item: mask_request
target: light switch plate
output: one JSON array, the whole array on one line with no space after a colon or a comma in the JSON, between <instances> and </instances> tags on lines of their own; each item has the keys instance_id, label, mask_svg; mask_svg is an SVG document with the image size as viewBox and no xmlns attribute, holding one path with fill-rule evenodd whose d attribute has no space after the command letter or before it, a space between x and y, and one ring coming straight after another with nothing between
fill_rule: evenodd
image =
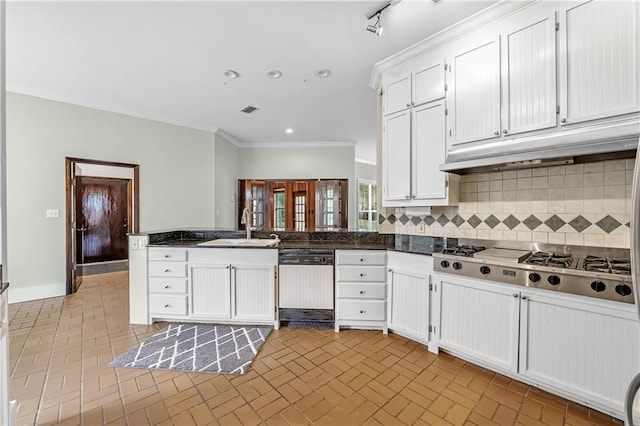
<instances>
[{"instance_id":1,"label":"light switch plate","mask_svg":"<svg viewBox=\"0 0 640 426\"><path fill-rule=\"evenodd\" d=\"M46 218L59 218L59 209L47 209L46 212Z\"/></svg>"}]
</instances>

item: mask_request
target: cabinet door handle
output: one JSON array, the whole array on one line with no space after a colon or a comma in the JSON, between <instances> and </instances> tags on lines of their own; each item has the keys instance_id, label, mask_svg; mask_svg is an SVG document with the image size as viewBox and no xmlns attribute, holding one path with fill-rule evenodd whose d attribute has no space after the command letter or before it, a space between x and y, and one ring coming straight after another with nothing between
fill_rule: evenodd
<instances>
[{"instance_id":1,"label":"cabinet door handle","mask_svg":"<svg viewBox=\"0 0 640 426\"><path fill-rule=\"evenodd\" d=\"M412 100L411 105L412 106L416 105L415 104Z\"/></svg>"},{"instance_id":2,"label":"cabinet door handle","mask_svg":"<svg viewBox=\"0 0 640 426\"><path fill-rule=\"evenodd\" d=\"M406 107L410 107L411 105L412 104L408 103L407 102Z\"/></svg>"},{"instance_id":3,"label":"cabinet door handle","mask_svg":"<svg viewBox=\"0 0 640 426\"><path fill-rule=\"evenodd\" d=\"M163 307L168 308L172 307L170 306L172 305L167 304Z\"/></svg>"},{"instance_id":4,"label":"cabinet door handle","mask_svg":"<svg viewBox=\"0 0 640 426\"><path fill-rule=\"evenodd\" d=\"M566 123L567 121L567 119L566 118L562 118L560 121L563 123Z\"/></svg>"},{"instance_id":5,"label":"cabinet door handle","mask_svg":"<svg viewBox=\"0 0 640 426\"><path fill-rule=\"evenodd\" d=\"M172 271L169 269L165 269L164 273L165 271L165 273L169 273Z\"/></svg>"},{"instance_id":6,"label":"cabinet door handle","mask_svg":"<svg viewBox=\"0 0 640 426\"><path fill-rule=\"evenodd\" d=\"M163 257L166 259L172 258L171 257L171 255L168 255L168 254Z\"/></svg>"},{"instance_id":7,"label":"cabinet door handle","mask_svg":"<svg viewBox=\"0 0 640 426\"><path fill-rule=\"evenodd\" d=\"M527 300L527 296L523 296L525 295L521 296L522 301L523 300Z\"/></svg>"},{"instance_id":8,"label":"cabinet door handle","mask_svg":"<svg viewBox=\"0 0 640 426\"><path fill-rule=\"evenodd\" d=\"M499 131L495 131L494 134L494 135L498 136L500 134Z\"/></svg>"},{"instance_id":9,"label":"cabinet door handle","mask_svg":"<svg viewBox=\"0 0 640 426\"><path fill-rule=\"evenodd\" d=\"M518 296L518 293L514 293L511 295L515 298L518 298L519 294Z\"/></svg>"},{"instance_id":10,"label":"cabinet door handle","mask_svg":"<svg viewBox=\"0 0 640 426\"><path fill-rule=\"evenodd\" d=\"M171 287L170 285L167 285L163 288L168 289L172 288Z\"/></svg>"},{"instance_id":11,"label":"cabinet door handle","mask_svg":"<svg viewBox=\"0 0 640 426\"><path fill-rule=\"evenodd\" d=\"M506 130L505 128L503 131L504 134L507 134L508 132L507 128Z\"/></svg>"},{"instance_id":12,"label":"cabinet door handle","mask_svg":"<svg viewBox=\"0 0 640 426\"><path fill-rule=\"evenodd\" d=\"M410 196L409 195L405 195L405 199L410 199Z\"/></svg>"}]
</instances>

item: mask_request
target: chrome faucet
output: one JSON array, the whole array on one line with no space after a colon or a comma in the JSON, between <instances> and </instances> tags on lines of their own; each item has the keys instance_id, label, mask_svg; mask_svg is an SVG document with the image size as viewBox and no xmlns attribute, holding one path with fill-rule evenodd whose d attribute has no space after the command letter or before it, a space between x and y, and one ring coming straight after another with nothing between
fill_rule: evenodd
<instances>
[{"instance_id":1,"label":"chrome faucet","mask_svg":"<svg viewBox=\"0 0 640 426\"><path fill-rule=\"evenodd\" d=\"M248 209L249 208L244 208L243 212L242 213L241 224L244 224L246 229L246 237L247 239L251 239L251 228L250 213Z\"/></svg>"},{"instance_id":2,"label":"chrome faucet","mask_svg":"<svg viewBox=\"0 0 640 426\"><path fill-rule=\"evenodd\" d=\"M269 235L271 236L269 237L271 237L277 240L278 238L279 240L279 236L277 234L273 233Z\"/></svg>"}]
</instances>

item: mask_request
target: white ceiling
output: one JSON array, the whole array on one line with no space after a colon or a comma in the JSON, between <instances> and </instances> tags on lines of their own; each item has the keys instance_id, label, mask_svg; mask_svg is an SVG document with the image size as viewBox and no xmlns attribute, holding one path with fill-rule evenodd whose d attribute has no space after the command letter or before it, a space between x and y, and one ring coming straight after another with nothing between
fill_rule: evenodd
<instances>
[{"instance_id":1,"label":"white ceiling","mask_svg":"<svg viewBox=\"0 0 640 426\"><path fill-rule=\"evenodd\" d=\"M261 1L139 2L50 1L42 2L8 1L7 6L7 65L6 84L8 90L209 130L223 129L241 143L322 142L357 142L356 158L375 163L376 113L375 92L367 85L375 63L488 6L495 1L462 1L444 0L436 6L429 0L406 0L383 11L384 34L378 37L365 30L368 15L383 5L385 1ZM274 68L281 70L285 76L278 80L267 79L264 72ZM224 69L233 69L241 75L238 80L229 80L222 75ZM328 67L332 72L331 78L319 79L313 72ZM250 115L239 111L248 104L259 109ZM292 135L284 134L287 127L295 129Z\"/></svg>"}]
</instances>

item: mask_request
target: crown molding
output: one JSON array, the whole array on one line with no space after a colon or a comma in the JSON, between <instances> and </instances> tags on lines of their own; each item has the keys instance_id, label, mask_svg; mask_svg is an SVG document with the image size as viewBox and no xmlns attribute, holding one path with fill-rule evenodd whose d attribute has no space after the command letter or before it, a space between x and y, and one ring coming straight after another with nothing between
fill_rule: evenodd
<instances>
[{"instance_id":1,"label":"crown molding","mask_svg":"<svg viewBox=\"0 0 640 426\"><path fill-rule=\"evenodd\" d=\"M275 142L253 143L244 143L240 146L243 148L317 148L340 147L354 147L358 143L351 141L325 141L327 142L320 141L306 142L298 141L296 142Z\"/></svg>"},{"instance_id":2,"label":"crown molding","mask_svg":"<svg viewBox=\"0 0 640 426\"><path fill-rule=\"evenodd\" d=\"M507 15L541 1L537 0L516 1L512 0L501 0L501 1L482 10L424 39L389 57L380 61L375 64L369 82L369 86L375 90L379 89L381 85L382 74L386 71L398 65L406 62L428 52L436 49L467 35L471 32Z\"/></svg>"},{"instance_id":3,"label":"crown molding","mask_svg":"<svg viewBox=\"0 0 640 426\"><path fill-rule=\"evenodd\" d=\"M231 134L220 128L218 128L215 132L216 135L220 135L221 136L226 140L235 146L239 148L244 148L245 144L233 136Z\"/></svg>"},{"instance_id":4,"label":"crown molding","mask_svg":"<svg viewBox=\"0 0 640 426\"><path fill-rule=\"evenodd\" d=\"M200 130L215 133L219 128L202 123L178 119L144 111L138 111L114 107L84 100L80 100L67 98L45 91L32 90L11 86L6 90L9 92L43 99L78 106L119 114L123 115L187 128L196 130Z\"/></svg>"}]
</instances>

